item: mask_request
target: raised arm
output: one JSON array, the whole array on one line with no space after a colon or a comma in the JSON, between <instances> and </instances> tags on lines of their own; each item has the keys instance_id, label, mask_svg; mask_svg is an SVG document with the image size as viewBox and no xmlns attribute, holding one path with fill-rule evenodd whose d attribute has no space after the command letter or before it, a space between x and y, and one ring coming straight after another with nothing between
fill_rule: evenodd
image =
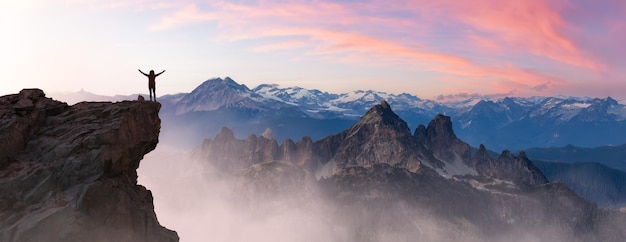
<instances>
[{"instance_id":1,"label":"raised arm","mask_svg":"<svg viewBox=\"0 0 626 242\"><path fill-rule=\"evenodd\" d=\"M149 76L143 72L139 69L138 69L140 73L146 76Z\"/></svg>"},{"instance_id":2,"label":"raised arm","mask_svg":"<svg viewBox=\"0 0 626 242\"><path fill-rule=\"evenodd\" d=\"M163 70L163 71L155 75L156 76L158 76L165 72L165 70Z\"/></svg>"}]
</instances>

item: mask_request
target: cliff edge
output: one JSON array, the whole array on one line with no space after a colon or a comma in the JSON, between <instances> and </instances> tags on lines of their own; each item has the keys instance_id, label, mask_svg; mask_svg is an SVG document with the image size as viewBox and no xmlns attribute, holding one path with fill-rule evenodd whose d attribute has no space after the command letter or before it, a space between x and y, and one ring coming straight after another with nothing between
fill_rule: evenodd
<instances>
[{"instance_id":1,"label":"cliff edge","mask_svg":"<svg viewBox=\"0 0 626 242\"><path fill-rule=\"evenodd\" d=\"M65 103L46 98L44 92L38 89L24 89L20 93L0 97L0 241L179 241L176 233L159 225L154 210L152 193L137 183L137 168L142 157L156 147L160 130L159 103L143 101L107 102L84 102L69 106Z\"/></svg>"}]
</instances>

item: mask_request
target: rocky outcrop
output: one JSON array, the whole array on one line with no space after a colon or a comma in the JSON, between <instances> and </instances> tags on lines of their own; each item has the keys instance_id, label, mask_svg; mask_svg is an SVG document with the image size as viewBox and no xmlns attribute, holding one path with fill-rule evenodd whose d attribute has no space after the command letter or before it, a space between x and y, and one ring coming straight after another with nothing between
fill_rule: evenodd
<instances>
[{"instance_id":1,"label":"rocky outcrop","mask_svg":"<svg viewBox=\"0 0 626 242\"><path fill-rule=\"evenodd\" d=\"M439 114L429 123L427 128L422 125L418 126L414 134L417 141L423 144L427 148L432 151L436 158L445 161L451 161L455 160L470 161L470 146L466 143L457 138L453 130L452 123L450 117Z\"/></svg>"},{"instance_id":2,"label":"rocky outcrop","mask_svg":"<svg viewBox=\"0 0 626 242\"><path fill-rule=\"evenodd\" d=\"M548 179L544 175L526 156L524 152L520 151L518 155L514 156L507 150L503 151L495 160L488 156L485 146L481 145L475 155L474 160L475 167L478 173L485 176L513 181L522 184L533 186L537 186L543 184L548 183Z\"/></svg>"},{"instance_id":3,"label":"rocky outcrop","mask_svg":"<svg viewBox=\"0 0 626 242\"><path fill-rule=\"evenodd\" d=\"M348 166L368 166L380 163L385 163L393 165L399 165L416 172L420 167L421 161L425 159L417 152L416 146L407 123L394 113L387 102L383 101L378 105L376 105L367 112L361 119L342 134L344 138L339 145L337 151L332 158L336 165L341 168Z\"/></svg>"},{"instance_id":4,"label":"rocky outcrop","mask_svg":"<svg viewBox=\"0 0 626 242\"><path fill-rule=\"evenodd\" d=\"M159 225L154 211L152 193L137 183L137 169L143 156L155 148L158 142L160 123L158 113L161 105L155 102L81 103L72 106L50 99L39 89L26 89L17 94L0 97L0 241L179 241L176 233Z\"/></svg>"}]
</instances>

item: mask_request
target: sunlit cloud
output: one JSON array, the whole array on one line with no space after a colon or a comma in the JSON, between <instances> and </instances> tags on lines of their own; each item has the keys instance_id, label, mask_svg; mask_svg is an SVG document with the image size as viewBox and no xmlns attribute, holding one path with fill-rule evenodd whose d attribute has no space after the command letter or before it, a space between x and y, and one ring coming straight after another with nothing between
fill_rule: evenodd
<instances>
[{"instance_id":1,"label":"sunlit cloud","mask_svg":"<svg viewBox=\"0 0 626 242\"><path fill-rule=\"evenodd\" d=\"M65 4L82 4L111 9L132 9L148 23L145 30L154 33L166 33L181 30L197 31L205 36L193 36L209 45L219 42L252 54L291 56L284 61L305 60L309 63L337 63L371 71L386 72L391 68L409 73L419 73L424 76L407 76L403 81L419 79L422 86L440 82L438 91L505 93L515 89L518 95L552 94L565 90L577 90L589 83L596 85L613 85L625 78L626 48L620 48L626 40L626 22L622 16L626 11L626 4L621 1L605 0L600 3L588 0L563 0L547 1L539 0L517 1L484 0L470 1L441 0L357 1L305 0L283 1L259 0L232 1L212 0L187 0L175 2L156 0L106 1L98 0L61 1ZM363 76L363 80L372 80L372 76Z\"/></svg>"},{"instance_id":2,"label":"sunlit cloud","mask_svg":"<svg viewBox=\"0 0 626 242\"><path fill-rule=\"evenodd\" d=\"M277 2L269 1L253 1L246 4L223 1L212 1L206 9L199 9L193 4L182 7L177 11L162 18L159 24L152 26L151 30L164 30L182 25L215 22L219 23L219 32L215 38L224 41L263 40L249 50L258 52L295 51L303 56L320 57L326 60L364 64L375 60L377 65L405 65L409 68L424 68L445 75L453 75L472 79L465 82L469 87L490 79L492 91L503 91L499 86L539 92L551 89L546 83L555 82L561 83L572 77L552 74L525 65L524 60L532 62L534 58L542 58L591 73L605 71L608 67L599 55L579 44L570 34L582 31L580 27L570 22L561 14L575 7L568 1L500 1L490 0L466 2L452 1L427 1L415 0L390 3L385 1L350 2L306 1ZM611 32L619 32L625 25L620 21L614 23ZM449 32L446 37L441 35L443 31ZM450 81L456 78L441 78ZM271 39L279 37L272 43Z\"/></svg>"},{"instance_id":3,"label":"sunlit cloud","mask_svg":"<svg viewBox=\"0 0 626 242\"><path fill-rule=\"evenodd\" d=\"M156 31L160 30L164 30L168 29L182 25L185 25L210 21L217 19L215 15L210 13L203 13L199 12L197 6L194 4L190 4L183 7L171 15L162 18L159 23L150 27L150 30Z\"/></svg>"}]
</instances>

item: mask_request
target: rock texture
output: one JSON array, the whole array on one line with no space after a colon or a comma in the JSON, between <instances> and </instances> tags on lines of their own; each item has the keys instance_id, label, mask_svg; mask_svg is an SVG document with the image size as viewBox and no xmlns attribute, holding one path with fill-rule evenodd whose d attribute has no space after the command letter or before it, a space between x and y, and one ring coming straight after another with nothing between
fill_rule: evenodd
<instances>
[{"instance_id":1,"label":"rock texture","mask_svg":"<svg viewBox=\"0 0 626 242\"><path fill-rule=\"evenodd\" d=\"M535 186L548 183L548 179L544 175L526 156L524 152L520 151L518 155L514 156L507 150L503 151L500 156L495 159L490 158L487 154L486 148L481 144L474 158L476 170L481 174L490 177L509 180L522 184L533 186Z\"/></svg>"},{"instance_id":2,"label":"rock texture","mask_svg":"<svg viewBox=\"0 0 626 242\"><path fill-rule=\"evenodd\" d=\"M432 151L435 156L436 157L441 160L448 161L458 160L467 161L470 159L470 147L468 144L457 138L453 130L452 123L450 117L439 114L429 123L427 128L422 125L419 125L414 134L415 138L427 148Z\"/></svg>"},{"instance_id":3,"label":"rock texture","mask_svg":"<svg viewBox=\"0 0 626 242\"><path fill-rule=\"evenodd\" d=\"M343 132L339 136L344 137L338 145L337 150L332 159L338 167L342 168L348 166L370 166L379 163L385 163L393 165L399 165L413 171L420 169L421 163L425 158L422 154L420 147L415 143L407 123L394 113L388 103L384 101L369 110L360 120L347 130Z\"/></svg>"},{"instance_id":4,"label":"rock texture","mask_svg":"<svg viewBox=\"0 0 626 242\"><path fill-rule=\"evenodd\" d=\"M273 139L251 135L245 140L236 139L231 130L224 128L221 133L191 152L206 163L225 167L240 180L237 189L244 195L234 198L235 202L243 203L253 212L279 213L284 208L292 208L296 211L319 207L333 216L323 218L337 230L327 230L330 235L337 231L348 231L346 236L338 235L327 241L591 241L622 241L626 233L622 227L626 217L623 213L598 209L595 205L581 198L561 183L549 183L541 171L521 152L515 156L507 150L494 159L483 145L472 155L469 145L455 136L449 116L438 115L426 126L420 125L412 135L406 123L395 114L385 101L372 108L357 122L348 129L315 142L307 137L296 143L287 139L279 147ZM322 174L316 181L309 178L311 173Z\"/></svg>"},{"instance_id":5,"label":"rock texture","mask_svg":"<svg viewBox=\"0 0 626 242\"><path fill-rule=\"evenodd\" d=\"M261 162L280 161L296 164L313 173L326 177L345 167L356 166L370 166L382 163L404 168L414 172L418 170L424 165L444 175L450 176L459 175L484 175L495 178L511 180L535 186L548 182L539 170L525 157L513 157L509 152L497 159L490 158L485 150L472 156L469 145L458 138L454 133L450 117L439 114L426 126L420 124L413 134L405 121L395 114L387 102L384 101L368 110L360 119L348 129L315 142L306 137L296 143L287 138L280 146L271 137L271 130L267 130L260 136L251 135L245 140L236 139L232 130L225 128L212 140L208 139L192 152L194 157L201 160L208 160L211 164L224 170L235 171Z\"/></svg>"},{"instance_id":6,"label":"rock texture","mask_svg":"<svg viewBox=\"0 0 626 242\"><path fill-rule=\"evenodd\" d=\"M155 148L158 142L160 123L158 113L161 105L155 102L81 103L72 106L49 99L40 89L26 89L17 94L0 97L0 241L179 241L176 233L159 225L154 211L152 193L137 183L137 169L143 156Z\"/></svg>"}]
</instances>

